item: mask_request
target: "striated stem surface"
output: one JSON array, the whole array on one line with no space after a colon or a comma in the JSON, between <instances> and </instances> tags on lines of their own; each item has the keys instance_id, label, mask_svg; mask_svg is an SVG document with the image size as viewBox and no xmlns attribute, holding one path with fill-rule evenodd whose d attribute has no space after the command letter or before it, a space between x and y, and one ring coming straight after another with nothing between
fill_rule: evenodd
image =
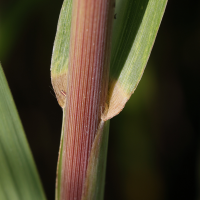
<instances>
[{"instance_id":1,"label":"striated stem surface","mask_svg":"<svg viewBox=\"0 0 200 200\"><path fill-rule=\"evenodd\" d=\"M88 161L95 135L97 131L101 116L104 110L106 102L108 88L109 66L110 59L111 33L112 23L114 16L114 0L73 0L72 22L70 43L69 66L67 81L65 116L66 114L64 129L62 164L61 193L61 200L81 200L87 169Z\"/></svg>"}]
</instances>

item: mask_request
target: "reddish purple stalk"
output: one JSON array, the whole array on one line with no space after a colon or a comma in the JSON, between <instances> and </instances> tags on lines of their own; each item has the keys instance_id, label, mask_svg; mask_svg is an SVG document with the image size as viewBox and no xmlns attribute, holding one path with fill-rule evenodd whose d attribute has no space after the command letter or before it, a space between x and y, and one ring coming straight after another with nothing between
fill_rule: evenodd
<instances>
[{"instance_id":1,"label":"reddish purple stalk","mask_svg":"<svg viewBox=\"0 0 200 200\"><path fill-rule=\"evenodd\" d=\"M61 200L81 200L87 170L88 162L92 146L98 127L102 113L105 107L108 87L109 64L110 56L110 42L112 22L114 17L113 12L114 4L114 0L74 0L73 3L72 22L70 44L69 68L68 73L68 79L66 94L66 100L64 134L62 164L61 193Z\"/></svg>"}]
</instances>

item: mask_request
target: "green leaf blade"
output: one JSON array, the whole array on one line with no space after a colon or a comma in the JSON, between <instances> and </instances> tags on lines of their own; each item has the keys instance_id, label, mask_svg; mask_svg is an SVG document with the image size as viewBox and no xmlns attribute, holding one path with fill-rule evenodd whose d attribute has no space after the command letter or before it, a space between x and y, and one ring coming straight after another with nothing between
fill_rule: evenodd
<instances>
[{"instance_id":1,"label":"green leaf blade","mask_svg":"<svg viewBox=\"0 0 200 200\"><path fill-rule=\"evenodd\" d=\"M2 69L0 64L0 160L1 158L0 167L0 199L3 200L19 200L46 200L40 181L27 141L16 109L8 86Z\"/></svg>"},{"instance_id":2,"label":"green leaf blade","mask_svg":"<svg viewBox=\"0 0 200 200\"><path fill-rule=\"evenodd\" d=\"M125 0L117 1L116 14L117 12L117 18L114 24L112 45L111 60L110 76L109 97L109 108L107 114L103 118L103 120L107 120L118 114L123 108L130 97L136 88L141 78L148 60L164 13L167 2L167 0L143 0L137 1Z\"/></svg>"},{"instance_id":3,"label":"green leaf blade","mask_svg":"<svg viewBox=\"0 0 200 200\"><path fill-rule=\"evenodd\" d=\"M165 6L164 1L157 1L153 0L155 1L149 1L141 23L141 25L135 38L133 45L125 62L123 70L122 70L118 79L120 83L126 91L126 92L130 94L133 92L137 85L141 77L149 57L152 47L154 43L155 39L160 23L163 13L157 12L159 10L164 10ZM130 82L132 84L127 84L126 82ZM143 8L142 4L141 6L141 10ZM125 86L130 86L128 87Z\"/></svg>"}]
</instances>

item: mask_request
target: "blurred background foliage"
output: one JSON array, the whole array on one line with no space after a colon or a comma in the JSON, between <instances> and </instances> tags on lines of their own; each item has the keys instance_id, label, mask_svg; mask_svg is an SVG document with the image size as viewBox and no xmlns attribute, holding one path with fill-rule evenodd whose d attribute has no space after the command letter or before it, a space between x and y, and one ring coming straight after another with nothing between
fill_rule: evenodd
<instances>
[{"instance_id":1,"label":"blurred background foliage","mask_svg":"<svg viewBox=\"0 0 200 200\"><path fill-rule=\"evenodd\" d=\"M192 1L180 0L173 1L169 0L165 14L151 55L141 82L121 114L111 120L108 154L105 200L155 200L200 199L200 140L199 136L200 130L200 83L199 79L200 69L200 2L196 0ZM57 159L61 128L62 113L55 98L50 79L50 65L52 51L60 9L62 4L62 0L1 0L0 7L0 58L26 133L48 200L54 200L54 193Z\"/></svg>"}]
</instances>

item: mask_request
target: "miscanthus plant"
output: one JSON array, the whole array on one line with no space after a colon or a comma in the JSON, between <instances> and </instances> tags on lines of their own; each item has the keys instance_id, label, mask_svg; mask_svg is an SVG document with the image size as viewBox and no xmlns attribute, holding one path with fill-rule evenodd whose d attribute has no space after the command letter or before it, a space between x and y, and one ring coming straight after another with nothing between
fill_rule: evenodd
<instances>
[{"instance_id":1,"label":"miscanthus plant","mask_svg":"<svg viewBox=\"0 0 200 200\"><path fill-rule=\"evenodd\" d=\"M63 117L61 138L57 170L56 191L56 200L98 200L103 199L105 174L109 127L110 119L116 115L119 114L136 88L140 80L146 65L160 25L167 2L167 0L115 0L103 0L99 1L93 0L64 0L58 23L58 27L54 44L51 66L51 78L53 87L59 104L63 110ZM46 200L26 138L1 66L0 67L0 178L0 200Z\"/></svg>"}]
</instances>

